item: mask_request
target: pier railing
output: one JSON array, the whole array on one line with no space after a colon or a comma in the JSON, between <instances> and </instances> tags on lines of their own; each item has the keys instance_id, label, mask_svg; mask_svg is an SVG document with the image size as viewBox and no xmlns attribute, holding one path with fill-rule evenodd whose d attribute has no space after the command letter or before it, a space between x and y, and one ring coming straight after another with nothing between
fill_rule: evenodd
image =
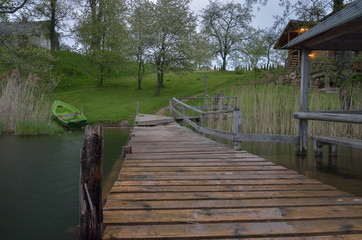
<instances>
[{"instance_id":1,"label":"pier railing","mask_svg":"<svg viewBox=\"0 0 362 240\"><path fill-rule=\"evenodd\" d=\"M314 120L319 121L340 122L349 123L353 123L362 124L362 110L338 110L334 111L321 111L299 112L294 112L293 117L300 120L299 129L299 133L300 137L297 149L307 149L307 141L308 121ZM322 155L322 148L323 144L329 145L329 155L337 155L337 149L336 145L342 145L357 148L362 148L362 140L356 139L337 137L312 136L315 155Z\"/></svg>"},{"instance_id":2,"label":"pier railing","mask_svg":"<svg viewBox=\"0 0 362 240\"><path fill-rule=\"evenodd\" d=\"M268 142L274 142L299 143L299 136L294 136L267 134L245 133L242 130L241 114L240 109L236 106L237 101L237 97L223 97L222 94L214 97L194 98L174 98L170 100L170 114L177 120L182 120L182 124L185 126L189 125L190 126L200 133L210 135L215 137L233 141L234 147L236 149L241 149L241 142L245 141ZM232 124L231 131L223 131L210 128L207 126L206 121L208 116L217 114L222 115L227 115L232 117ZM194 99L203 100L204 105L188 105L183 101L190 100L196 100ZM232 99L234 103L231 102Z\"/></svg>"}]
</instances>

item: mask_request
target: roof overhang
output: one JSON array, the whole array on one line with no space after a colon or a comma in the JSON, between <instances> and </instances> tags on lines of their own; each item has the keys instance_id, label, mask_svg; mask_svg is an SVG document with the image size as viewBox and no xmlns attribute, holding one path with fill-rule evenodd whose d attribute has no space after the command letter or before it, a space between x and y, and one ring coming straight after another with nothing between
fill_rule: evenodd
<instances>
[{"instance_id":1,"label":"roof overhang","mask_svg":"<svg viewBox=\"0 0 362 240\"><path fill-rule=\"evenodd\" d=\"M282 49L299 49L322 50L336 50L357 51L362 50L362 0L358 0L356 1L309 30L309 31L294 39L282 47Z\"/></svg>"}]
</instances>

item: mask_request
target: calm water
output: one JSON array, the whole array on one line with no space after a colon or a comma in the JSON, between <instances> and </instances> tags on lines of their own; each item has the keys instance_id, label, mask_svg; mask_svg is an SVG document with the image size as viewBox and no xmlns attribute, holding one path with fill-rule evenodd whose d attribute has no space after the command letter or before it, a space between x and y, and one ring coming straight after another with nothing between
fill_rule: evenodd
<instances>
[{"instance_id":1,"label":"calm water","mask_svg":"<svg viewBox=\"0 0 362 240\"><path fill-rule=\"evenodd\" d=\"M294 155L294 144L276 143L267 143L243 142L243 148L249 152L260 156L270 161L301 173L307 176L333 186L340 190L346 191L362 197L362 149L351 148L349 147L337 146L337 157L328 157L328 147L324 145L323 154L323 158L315 158L313 154L313 148L309 140L309 153L307 157L302 157Z\"/></svg>"},{"instance_id":2,"label":"calm water","mask_svg":"<svg viewBox=\"0 0 362 240\"><path fill-rule=\"evenodd\" d=\"M0 190L1 194L0 201L0 239L10 239L65 240L77 239L78 209L79 161L80 152L83 142L83 131L78 131L57 136L37 137L0 136ZM104 191L108 192L116 177L121 163L120 155L122 147L128 139L129 130L105 129L104 136Z\"/></svg>"}]
</instances>

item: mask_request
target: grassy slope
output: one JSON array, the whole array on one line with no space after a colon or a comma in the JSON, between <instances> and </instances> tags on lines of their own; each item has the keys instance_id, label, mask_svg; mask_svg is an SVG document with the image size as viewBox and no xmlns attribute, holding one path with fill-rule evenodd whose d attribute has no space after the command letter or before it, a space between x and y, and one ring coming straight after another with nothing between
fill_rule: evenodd
<instances>
[{"instance_id":1,"label":"grassy slope","mask_svg":"<svg viewBox=\"0 0 362 240\"><path fill-rule=\"evenodd\" d=\"M82 108L90 123L94 123L98 121L118 121L124 119L133 121L136 113L136 102L140 101L140 112L152 114L156 112L161 108L168 105L169 99L175 97L185 97L190 96L204 92L204 84L203 75L207 74L208 91L210 96L222 87L236 85L241 81L248 81L245 79L250 79L250 72L240 75L233 72L195 72L183 74L166 74L164 80L165 88L161 89L161 96L154 96L156 85L156 74L150 74L145 77L142 84L142 90L137 90L137 81L132 72L123 72L119 74L113 74L109 77L105 79L103 87L99 87L96 76L96 72L87 62L82 56L64 52L58 52L58 62L57 71L63 74L62 81L55 93L54 98L64 101L73 105L78 108ZM134 69L134 66L128 66L127 69Z\"/></svg>"}]
</instances>

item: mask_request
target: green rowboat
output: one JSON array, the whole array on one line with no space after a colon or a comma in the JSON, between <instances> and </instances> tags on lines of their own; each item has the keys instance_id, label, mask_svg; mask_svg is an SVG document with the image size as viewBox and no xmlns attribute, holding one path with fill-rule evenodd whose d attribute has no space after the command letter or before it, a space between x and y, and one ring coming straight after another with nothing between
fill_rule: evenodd
<instances>
[{"instance_id":1,"label":"green rowboat","mask_svg":"<svg viewBox=\"0 0 362 240\"><path fill-rule=\"evenodd\" d=\"M79 110L72 106L68 104L58 100L55 100L52 106L52 112L58 122L63 125L70 128L75 127L82 127L86 125L87 119Z\"/></svg>"}]
</instances>

